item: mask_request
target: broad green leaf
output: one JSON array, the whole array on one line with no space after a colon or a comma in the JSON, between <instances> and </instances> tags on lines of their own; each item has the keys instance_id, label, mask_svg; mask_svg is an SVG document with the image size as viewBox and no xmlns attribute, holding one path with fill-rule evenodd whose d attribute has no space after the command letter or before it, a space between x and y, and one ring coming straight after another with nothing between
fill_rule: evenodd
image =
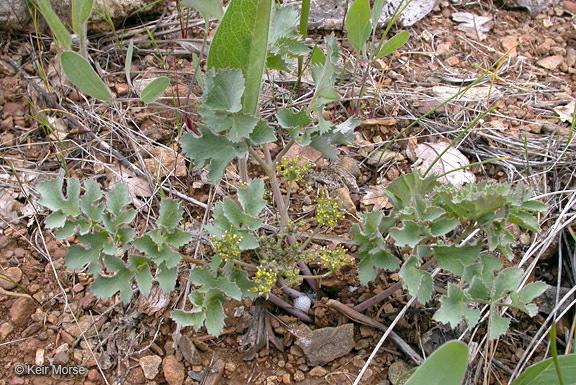
<instances>
[{"instance_id":1,"label":"broad green leaf","mask_svg":"<svg viewBox=\"0 0 576 385\"><path fill-rule=\"evenodd\" d=\"M123 183L119 183L110 191L106 197L106 203L108 211L115 216L121 215L125 207L131 204L131 202L128 191L128 187Z\"/></svg>"},{"instance_id":2,"label":"broad green leaf","mask_svg":"<svg viewBox=\"0 0 576 385\"><path fill-rule=\"evenodd\" d=\"M143 103L148 104L155 102L166 90L170 83L170 79L167 77L160 77L155 79L143 89L140 98Z\"/></svg>"},{"instance_id":3,"label":"broad green leaf","mask_svg":"<svg viewBox=\"0 0 576 385\"><path fill-rule=\"evenodd\" d=\"M184 6L193 8L197 10L201 15L203 19L208 20L212 18L220 19L224 13L221 0L182 0L181 3Z\"/></svg>"},{"instance_id":4,"label":"broad green leaf","mask_svg":"<svg viewBox=\"0 0 576 385\"><path fill-rule=\"evenodd\" d=\"M513 381L511 385L554 385L559 384L558 376L554 362L552 357L529 367L524 371ZM558 362L561 373L564 380L564 385L576 385L576 354L570 354L568 355L563 355L558 357Z\"/></svg>"},{"instance_id":5,"label":"broad green leaf","mask_svg":"<svg viewBox=\"0 0 576 385\"><path fill-rule=\"evenodd\" d=\"M259 179L253 179L246 188L239 188L237 192L239 202L240 202L243 208L245 213L256 218L266 206L266 202L263 198L264 192L264 184L263 180Z\"/></svg>"},{"instance_id":6,"label":"broad green leaf","mask_svg":"<svg viewBox=\"0 0 576 385\"><path fill-rule=\"evenodd\" d=\"M242 226L245 215L240 207L234 202L230 198L226 198L222 201L223 205L224 214L228 220L234 227L239 228Z\"/></svg>"},{"instance_id":7,"label":"broad green leaf","mask_svg":"<svg viewBox=\"0 0 576 385\"><path fill-rule=\"evenodd\" d=\"M112 101L112 96L102 80L94 70L87 60L75 52L67 51L62 53L60 58L62 66L64 72L71 82L81 90L90 96L103 101Z\"/></svg>"},{"instance_id":8,"label":"broad green leaf","mask_svg":"<svg viewBox=\"0 0 576 385\"><path fill-rule=\"evenodd\" d=\"M507 332L510 322L510 318L502 317L498 314L498 310L494 308L491 308L490 313L488 336L489 340L494 340L505 334Z\"/></svg>"},{"instance_id":9,"label":"broad green leaf","mask_svg":"<svg viewBox=\"0 0 576 385\"><path fill-rule=\"evenodd\" d=\"M41 14L46 20L49 26L56 38L58 42L62 47L63 49L68 50L70 49L72 39L70 34L62 22L59 17L54 11L51 4L50 0L36 0L39 9Z\"/></svg>"},{"instance_id":10,"label":"broad green leaf","mask_svg":"<svg viewBox=\"0 0 576 385\"><path fill-rule=\"evenodd\" d=\"M190 234L179 229L175 229L173 232L165 234L165 237L166 243L174 247L178 248L190 242L193 238L192 234Z\"/></svg>"},{"instance_id":11,"label":"broad green leaf","mask_svg":"<svg viewBox=\"0 0 576 385\"><path fill-rule=\"evenodd\" d=\"M272 143L276 141L276 136L273 128L268 125L264 120L259 120L256 126L250 135L250 138L253 143L257 145L269 143Z\"/></svg>"},{"instance_id":12,"label":"broad green leaf","mask_svg":"<svg viewBox=\"0 0 576 385\"><path fill-rule=\"evenodd\" d=\"M132 39L131 39L127 50L125 62L125 71L127 82L130 86L132 86L131 73L131 68L133 56L134 43Z\"/></svg>"},{"instance_id":13,"label":"broad green leaf","mask_svg":"<svg viewBox=\"0 0 576 385\"><path fill-rule=\"evenodd\" d=\"M96 222L100 221L105 208L103 204L99 203L102 197L102 192L97 182L93 180L88 180L84 182L85 190L86 190L84 196L80 200L80 206L83 213L89 217L92 221Z\"/></svg>"},{"instance_id":14,"label":"broad green leaf","mask_svg":"<svg viewBox=\"0 0 576 385\"><path fill-rule=\"evenodd\" d=\"M206 314L205 325L208 333L214 336L219 336L223 329L226 315L221 304L227 300L225 295L219 289L209 289L205 296L205 300Z\"/></svg>"},{"instance_id":15,"label":"broad green leaf","mask_svg":"<svg viewBox=\"0 0 576 385\"><path fill-rule=\"evenodd\" d=\"M272 0L234 0L229 5L212 40L207 61L207 66L209 70L213 68L217 69L232 68L241 69L246 82L246 87L242 100L243 111L250 115L256 115L262 79L266 63L267 50L272 4Z\"/></svg>"},{"instance_id":16,"label":"broad green leaf","mask_svg":"<svg viewBox=\"0 0 576 385\"><path fill-rule=\"evenodd\" d=\"M478 322L480 315L480 311L476 309L472 309L468 307L470 299L458 286L450 283L448 286L448 293L440 299L442 304L439 310L434 314L433 319L439 322L451 324L449 325L454 328L463 320L466 321L469 327L473 327Z\"/></svg>"},{"instance_id":17,"label":"broad green leaf","mask_svg":"<svg viewBox=\"0 0 576 385\"><path fill-rule=\"evenodd\" d=\"M81 35L82 30L82 26L88 19L92 10L93 6L93 0L72 0L72 13L73 29L76 35Z\"/></svg>"},{"instance_id":18,"label":"broad green leaf","mask_svg":"<svg viewBox=\"0 0 576 385\"><path fill-rule=\"evenodd\" d=\"M198 311L187 312L180 310L176 310L171 313L171 318L178 324L184 327L191 326L197 331L203 326L204 321L206 317L206 313L197 308Z\"/></svg>"},{"instance_id":19,"label":"broad green leaf","mask_svg":"<svg viewBox=\"0 0 576 385\"><path fill-rule=\"evenodd\" d=\"M548 286L545 282L535 282L527 285L518 292L519 299L525 303L529 303L535 298L539 296L547 290Z\"/></svg>"},{"instance_id":20,"label":"broad green leaf","mask_svg":"<svg viewBox=\"0 0 576 385\"><path fill-rule=\"evenodd\" d=\"M223 136L215 135L206 127L200 126L201 137L197 137L191 133L187 133L182 136L181 145L183 150L188 158L192 160L196 170L201 170L208 162L210 170L208 174L209 181L216 181L220 180L226 168L230 162L235 159L237 155L233 143Z\"/></svg>"},{"instance_id":21,"label":"broad green leaf","mask_svg":"<svg viewBox=\"0 0 576 385\"><path fill-rule=\"evenodd\" d=\"M389 55L397 50L403 46L408 40L410 36L409 32L404 31L400 32L388 40L382 47L376 56L377 60L385 56Z\"/></svg>"},{"instance_id":22,"label":"broad green leaf","mask_svg":"<svg viewBox=\"0 0 576 385\"><path fill-rule=\"evenodd\" d=\"M405 385L461 385L463 381L467 367L468 355L468 347L462 342L454 340L446 343L436 350L409 378Z\"/></svg>"},{"instance_id":23,"label":"broad green leaf","mask_svg":"<svg viewBox=\"0 0 576 385\"><path fill-rule=\"evenodd\" d=\"M411 256L404 264L400 270L399 275L403 280L410 294L411 295L416 297L421 304L424 304L430 300L433 289L433 283L431 275L429 272L421 270L416 267L418 260L416 256Z\"/></svg>"},{"instance_id":24,"label":"broad green leaf","mask_svg":"<svg viewBox=\"0 0 576 385\"><path fill-rule=\"evenodd\" d=\"M47 217L46 218L44 222L45 226L51 229L58 228L62 228L66 223L66 221L67 215L61 211L56 211L51 214Z\"/></svg>"},{"instance_id":25,"label":"broad green leaf","mask_svg":"<svg viewBox=\"0 0 576 385\"><path fill-rule=\"evenodd\" d=\"M464 275L464 268L476 262L478 256L482 249L482 244L478 242L478 245L472 245L468 244L461 246L451 245L447 246L441 245L433 247L433 254L437 260L438 264L438 267L451 272L459 276Z\"/></svg>"},{"instance_id":26,"label":"broad green leaf","mask_svg":"<svg viewBox=\"0 0 576 385\"><path fill-rule=\"evenodd\" d=\"M338 159L338 154L335 147L331 145L329 134L325 136L314 136L309 144L309 146L320 152L329 159L334 161Z\"/></svg>"},{"instance_id":27,"label":"broad green leaf","mask_svg":"<svg viewBox=\"0 0 576 385\"><path fill-rule=\"evenodd\" d=\"M276 115L277 120L280 126L285 129L288 130L295 128L299 129L304 127L311 123L311 120L306 110L302 110L295 112L286 108L282 108Z\"/></svg>"},{"instance_id":28,"label":"broad green leaf","mask_svg":"<svg viewBox=\"0 0 576 385\"><path fill-rule=\"evenodd\" d=\"M401 228L395 227L390 230L390 235L394 238L396 246L404 246L406 245L413 248L419 243L422 238L422 233L420 227L417 223L413 221L406 220L402 221L403 227Z\"/></svg>"},{"instance_id":29,"label":"broad green leaf","mask_svg":"<svg viewBox=\"0 0 576 385\"><path fill-rule=\"evenodd\" d=\"M80 190L80 182L75 178L67 178L67 197L65 198L62 191L63 184L63 180L57 179L49 180L41 183L37 186L37 190L41 197L38 203L48 208L53 211L62 211L64 214L76 217L80 214L79 200Z\"/></svg>"},{"instance_id":30,"label":"broad green leaf","mask_svg":"<svg viewBox=\"0 0 576 385\"><path fill-rule=\"evenodd\" d=\"M132 296L131 281L133 274L126 266L124 262L115 257L107 256L105 259L105 263L108 270L117 273L112 276L97 276L91 286L90 291L96 296L100 298L109 298L117 292L120 291L120 297L123 303L128 303Z\"/></svg>"},{"instance_id":31,"label":"broad green leaf","mask_svg":"<svg viewBox=\"0 0 576 385\"><path fill-rule=\"evenodd\" d=\"M218 111L225 111L231 113L242 111L242 106L241 99L245 89L245 79L241 70L227 68L214 71L209 71L205 78L205 91L202 99L203 105L207 108Z\"/></svg>"},{"instance_id":32,"label":"broad green leaf","mask_svg":"<svg viewBox=\"0 0 576 385\"><path fill-rule=\"evenodd\" d=\"M93 274L99 273L101 270L100 262L101 249L95 248L93 247L89 249L79 246L74 245L69 247L67 254L65 258L65 262L67 267L75 270L80 271L87 265L89 265L89 272Z\"/></svg>"},{"instance_id":33,"label":"broad green leaf","mask_svg":"<svg viewBox=\"0 0 576 385\"><path fill-rule=\"evenodd\" d=\"M157 225L164 227L171 230L175 229L176 227L182 219L183 214L183 210L179 202L173 199L163 199L160 206L160 211L159 216L157 221Z\"/></svg>"},{"instance_id":34,"label":"broad green leaf","mask_svg":"<svg viewBox=\"0 0 576 385\"><path fill-rule=\"evenodd\" d=\"M372 13L371 24L372 22L372 34L374 34L378 26L384 3L387 0L375 0L374 3Z\"/></svg>"},{"instance_id":35,"label":"broad green leaf","mask_svg":"<svg viewBox=\"0 0 576 385\"><path fill-rule=\"evenodd\" d=\"M156 273L156 278L158 282L160 287L164 292L169 293L175 288L176 281L178 274L177 267L168 267L164 262L158 266L158 270Z\"/></svg>"},{"instance_id":36,"label":"broad green leaf","mask_svg":"<svg viewBox=\"0 0 576 385\"><path fill-rule=\"evenodd\" d=\"M349 9L346 18L346 26L348 33L348 41L355 49L357 54L359 55L363 49L363 47L370 35L371 31L371 17L369 0L356 0Z\"/></svg>"},{"instance_id":37,"label":"broad green leaf","mask_svg":"<svg viewBox=\"0 0 576 385\"><path fill-rule=\"evenodd\" d=\"M498 274L494 280L493 287L491 294L493 300L498 300L511 292L516 290L520 283L523 274L523 270L519 268L514 268L510 267L503 270Z\"/></svg>"},{"instance_id":38,"label":"broad green leaf","mask_svg":"<svg viewBox=\"0 0 576 385\"><path fill-rule=\"evenodd\" d=\"M208 288L216 286L216 278L212 274L209 268L205 267L201 268L197 267L190 270L189 277L190 282L199 287L206 286L205 292Z\"/></svg>"}]
</instances>

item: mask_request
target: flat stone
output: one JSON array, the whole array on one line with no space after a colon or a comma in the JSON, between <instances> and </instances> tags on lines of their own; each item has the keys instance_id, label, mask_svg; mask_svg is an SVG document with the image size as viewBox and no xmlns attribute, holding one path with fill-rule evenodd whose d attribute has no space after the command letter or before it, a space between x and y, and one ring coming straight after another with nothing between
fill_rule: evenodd
<instances>
[{"instance_id":1,"label":"flat stone","mask_svg":"<svg viewBox=\"0 0 576 385\"><path fill-rule=\"evenodd\" d=\"M564 60L564 57L560 55L554 55L542 59L537 61L537 65L543 68L553 71L557 69Z\"/></svg>"},{"instance_id":2,"label":"flat stone","mask_svg":"<svg viewBox=\"0 0 576 385\"><path fill-rule=\"evenodd\" d=\"M162 361L162 357L155 355L151 355L147 356L139 358L139 363L143 371L144 375L147 379L151 380L155 378L159 372L159 368Z\"/></svg>"},{"instance_id":3,"label":"flat stone","mask_svg":"<svg viewBox=\"0 0 576 385\"><path fill-rule=\"evenodd\" d=\"M354 337L354 328L352 323L341 325L342 326L317 329L313 331L305 325L298 328L298 340L294 343L302 349L310 366L321 366L330 362L351 352L355 344Z\"/></svg>"},{"instance_id":4,"label":"flat stone","mask_svg":"<svg viewBox=\"0 0 576 385\"><path fill-rule=\"evenodd\" d=\"M183 385L186 375L185 369L183 364L177 360L177 358L173 355L169 355L163 359L162 364L163 373L165 379L169 385Z\"/></svg>"},{"instance_id":5,"label":"flat stone","mask_svg":"<svg viewBox=\"0 0 576 385\"><path fill-rule=\"evenodd\" d=\"M312 377L323 377L327 375L328 373L328 371L321 366L316 366L310 370L309 375Z\"/></svg>"},{"instance_id":6,"label":"flat stone","mask_svg":"<svg viewBox=\"0 0 576 385\"><path fill-rule=\"evenodd\" d=\"M11 267L5 270L5 274L8 279L0 278L0 285L3 289L10 290L16 287L16 284L20 283L22 278L22 272L20 268L16 267Z\"/></svg>"},{"instance_id":7,"label":"flat stone","mask_svg":"<svg viewBox=\"0 0 576 385\"><path fill-rule=\"evenodd\" d=\"M37 306L35 302L30 299L26 298L18 298L13 304L10 309L10 314L12 322L16 327L25 327L30 320L32 315L35 311Z\"/></svg>"},{"instance_id":8,"label":"flat stone","mask_svg":"<svg viewBox=\"0 0 576 385\"><path fill-rule=\"evenodd\" d=\"M388 377L392 385L402 385L407 382L408 378L407 376L401 380L402 376L404 376L412 367L405 362L400 360L398 360L390 365L388 372Z\"/></svg>"},{"instance_id":9,"label":"flat stone","mask_svg":"<svg viewBox=\"0 0 576 385\"><path fill-rule=\"evenodd\" d=\"M179 345L179 349L183 356L190 364L195 365L202 365L202 358L198 349L190 339L187 335L183 335L180 340Z\"/></svg>"},{"instance_id":10,"label":"flat stone","mask_svg":"<svg viewBox=\"0 0 576 385\"><path fill-rule=\"evenodd\" d=\"M90 337L95 335L97 330L106 322L106 318L102 318L98 320L94 325L96 319L89 315L85 315L78 318L78 322L68 322L63 324L64 330L68 332L72 336L76 338L83 333L86 337Z\"/></svg>"}]
</instances>

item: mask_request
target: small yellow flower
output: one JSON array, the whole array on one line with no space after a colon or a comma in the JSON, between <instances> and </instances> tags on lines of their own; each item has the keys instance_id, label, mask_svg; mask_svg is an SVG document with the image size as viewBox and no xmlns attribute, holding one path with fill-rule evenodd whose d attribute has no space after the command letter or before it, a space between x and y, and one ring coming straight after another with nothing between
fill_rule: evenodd
<instances>
[{"instance_id":1,"label":"small yellow flower","mask_svg":"<svg viewBox=\"0 0 576 385\"><path fill-rule=\"evenodd\" d=\"M331 228L335 226L338 221L344 217L344 216L338 204L334 198L329 197L324 193L322 193L317 201L316 215L315 219L319 226L323 226L325 225Z\"/></svg>"},{"instance_id":2,"label":"small yellow flower","mask_svg":"<svg viewBox=\"0 0 576 385\"><path fill-rule=\"evenodd\" d=\"M212 239L215 246L215 252L219 255L222 260L229 261L237 259L240 257L240 249L239 245L242 239L242 237L236 234L230 232L226 232L220 240Z\"/></svg>"},{"instance_id":3,"label":"small yellow flower","mask_svg":"<svg viewBox=\"0 0 576 385\"><path fill-rule=\"evenodd\" d=\"M256 285L257 286L249 290L252 292L256 292L261 295L266 294L270 292L272 287L277 281L277 274L269 269L259 266L259 267L255 275L253 280Z\"/></svg>"}]
</instances>

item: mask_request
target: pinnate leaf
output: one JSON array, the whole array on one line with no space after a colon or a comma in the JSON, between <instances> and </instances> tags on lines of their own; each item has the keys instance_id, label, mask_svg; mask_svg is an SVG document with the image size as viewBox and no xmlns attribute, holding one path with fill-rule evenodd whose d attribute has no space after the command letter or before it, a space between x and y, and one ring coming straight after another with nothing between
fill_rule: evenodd
<instances>
[{"instance_id":1,"label":"pinnate leaf","mask_svg":"<svg viewBox=\"0 0 576 385\"><path fill-rule=\"evenodd\" d=\"M199 127L202 136L198 137L191 133L187 133L183 135L181 143L182 148L188 158L194 162L195 170L200 170L209 162L209 168L208 178L211 182L220 180L226 168L230 162L236 158L236 150L233 144L225 137L213 134L210 130L205 127Z\"/></svg>"},{"instance_id":2,"label":"pinnate leaf","mask_svg":"<svg viewBox=\"0 0 576 385\"><path fill-rule=\"evenodd\" d=\"M223 308L222 303L226 301L226 297L219 289L209 289L205 296L206 315L205 324L208 333L214 336L218 336L223 331L226 315Z\"/></svg>"},{"instance_id":3,"label":"pinnate leaf","mask_svg":"<svg viewBox=\"0 0 576 385\"><path fill-rule=\"evenodd\" d=\"M264 192L264 184L263 180L259 179L255 179L250 182L246 188L238 188L238 198L243 208L245 213L256 218L260 213L266 206L266 202L263 198Z\"/></svg>"},{"instance_id":4,"label":"pinnate leaf","mask_svg":"<svg viewBox=\"0 0 576 385\"><path fill-rule=\"evenodd\" d=\"M75 178L69 178L67 181L67 198L64 197L62 192L63 180L59 179L55 179L43 182L37 186L37 191L42 195L38 203L54 211L60 211L67 215L76 216L80 214L79 202L80 188L80 182Z\"/></svg>"},{"instance_id":5,"label":"pinnate leaf","mask_svg":"<svg viewBox=\"0 0 576 385\"><path fill-rule=\"evenodd\" d=\"M490 314L490 318L488 336L489 340L493 340L498 338L506 333L508 329L510 322L510 318L504 317L497 314L497 310L491 308Z\"/></svg>"},{"instance_id":6,"label":"pinnate leaf","mask_svg":"<svg viewBox=\"0 0 576 385\"><path fill-rule=\"evenodd\" d=\"M469 308L470 298L457 286L449 283L448 288L448 293L440 299L442 304L439 310L434 314L433 319L439 322L451 324L449 325L454 328L463 320L466 321L469 327L473 327L478 322L480 315L480 310Z\"/></svg>"},{"instance_id":7,"label":"pinnate leaf","mask_svg":"<svg viewBox=\"0 0 576 385\"><path fill-rule=\"evenodd\" d=\"M205 108L211 109L217 111L223 111L231 113L239 112L242 108L241 99L245 89L245 82L241 69L221 69L216 72L210 71L205 78L205 89L202 101Z\"/></svg>"},{"instance_id":8,"label":"pinnate leaf","mask_svg":"<svg viewBox=\"0 0 576 385\"><path fill-rule=\"evenodd\" d=\"M183 214L183 210L179 202L173 199L163 199L160 206L160 211L157 223L158 225L166 228L171 230L176 228L176 227L182 219Z\"/></svg>"},{"instance_id":9,"label":"pinnate leaf","mask_svg":"<svg viewBox=\"0 0 576 385\"><path fill-rule=\"evenodd\" d=\"M158 270L156 274L156 278L160 286L163 291L168 293L172 291L175 287L176 281L178 274L177 267L173 266L170 266L166 263L162 263L158 265Z\"/></svg>"},{"instance_id":10,"label":"pinnate leaf","mask_svg":"<svg viewBox=\"0 0 576 385\"><path fill-rule=\"evenodd\" d=\"M399 275L403 280L408 290L411 295L417 297L418 301L423 304L429 301L431 297L433 289L433 283L432 278L429 272L421 270L416 267L418 260L416 256L411 256L405 263L399 271Z\"/></svg>"}]
</instances>

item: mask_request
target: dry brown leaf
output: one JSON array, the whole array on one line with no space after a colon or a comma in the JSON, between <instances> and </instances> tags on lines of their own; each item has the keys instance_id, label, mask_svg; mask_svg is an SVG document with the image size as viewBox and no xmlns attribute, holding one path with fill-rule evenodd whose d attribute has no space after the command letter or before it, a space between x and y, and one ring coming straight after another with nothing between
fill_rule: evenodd
<instances>
[{"instance_id":1,"label":"dry brown leaf","mask_svg":"<svg viewBox=\"0 0 576 385\"><path fill-rule=\"evenodd\" d=\"M374 205L373 210L376 211L383 209L390 209L392 206L388 198L384 194L386 188L383 186L374 186L368 188L366 193L362 199L361 198L361 203L367 206Z\"/></svg>"},{"instance_id":2,"label":"dry brown leaf","mask_svg":"<svg viewBox=\"0 0 576 385\"><path fill-rule=\"evenodd\" d=\"M435 143L422 143L417 146L415 154L409 147L407 150L407 154L410 159L416 162L414 166L424 174L434 162L450 144L449 142L440 141ZM434 165L429 173L433 175L441 175L451 171L470 164L467 158L456 148L450 147ZM465 184L474 183L476 179L475 175L467 169L463 169L451 173L443 177L439 178L439 182L444 183L449 183L457 187L461 187Z\"/></svg>"},{"instance_id":3,"label":"dry brown leaf","mask_svg":"<svg viewBox=\"0 0 576 385\"><path fill-rule=\"evenodd\" d=\"M487 34L493 26L494 24L491 17L480 16L465 12L457 12L452 14L453 20L459 23L462 23L455 27L461 31L465 33L469 37L481 41L485 40L487 38Z\"/></svg>"}]
</instances>

